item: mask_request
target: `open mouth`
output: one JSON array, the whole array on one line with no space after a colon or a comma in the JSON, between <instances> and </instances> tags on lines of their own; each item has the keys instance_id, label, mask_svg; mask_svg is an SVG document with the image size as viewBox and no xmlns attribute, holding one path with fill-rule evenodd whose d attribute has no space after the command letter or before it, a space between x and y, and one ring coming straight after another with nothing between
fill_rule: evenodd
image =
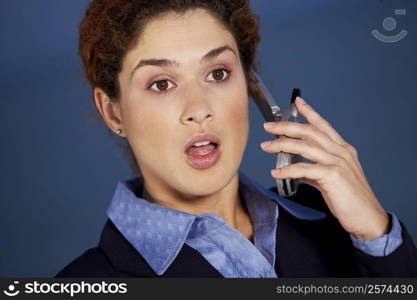
<instances>
[{"instance_id":1,"label":"open mouth","mask_svg":"<svg viewBox=\"0 0 417 300\"><path fill-rule=\"evenodd\" d=\"M204 142L200 143L195 143L198 145L193 145L188 148L186 152L188 155L195 156L204 156L212 152L212 151L218 147L218 144L213 142Z\"/></svg>"},{"instance_id":2,"label":"open mouth","mask_svg":"<svg viewBox=\"0 0 417 300\"><path fill-rule=\"evenodd\" d=\"M221 155L220 142L218 138L212 135L205 135L201 136L196 136L191 139L187 144L185 151L187 161L193 168L200 169L204 169L209 168L215 165L219 159Z\"/></svg>"}]
</instances>

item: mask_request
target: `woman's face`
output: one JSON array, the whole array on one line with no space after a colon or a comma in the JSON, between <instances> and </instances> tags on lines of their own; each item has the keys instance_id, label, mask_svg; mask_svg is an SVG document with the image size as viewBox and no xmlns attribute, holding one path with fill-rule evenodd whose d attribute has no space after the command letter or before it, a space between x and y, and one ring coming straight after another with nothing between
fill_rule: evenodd
<instances>
[{"instance_id":1,"label":"woman's face","mask_svg":"<svg viewBox=\"0 0 417 300\"><path fill-rule=\"evenodd\" d=\"M244 73L240 61L238 48L233 35L204 10L199 9L189 11L183 16L172 14L156 18L147 24L136 46L126 54L119 77L121 92L119 106L122 131L127 139L138 162L142 173L148 185L158 186L158 190L190 197L211 195L221 190L236 177L248 138L248 98ZM218 148L220 156L215 164L209 167L200 168L191 162L184 148L192 136L200 133L211 133L218 137L220 144ZM208 52L221 47L222 50L202 59ZM174 61L174 63L161 63L162 60Z\"/></svg>"}]
</instances>

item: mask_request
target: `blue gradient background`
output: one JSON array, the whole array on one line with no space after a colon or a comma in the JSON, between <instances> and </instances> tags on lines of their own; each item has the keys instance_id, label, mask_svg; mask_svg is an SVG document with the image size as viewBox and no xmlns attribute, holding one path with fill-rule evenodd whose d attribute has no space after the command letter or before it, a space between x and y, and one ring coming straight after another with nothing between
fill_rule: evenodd
<instances>
[{"instance_id":1,"label":"blue gradient background","mask_svg":"<svg viewBox=\"0 0 417 300\"><path fill-rule=\"evenodd\" d=\"M84 0L0 1L0 27L2 40L0 49L1 135L2 145L0 159L1 173L0 276L52 276L69 262L88 248L95 246L106 218L105 211L110 202L118 180L130 178L130 171L119 150L110 139L103 125L90 121L88 115L93 111L90 89L83 77L81 63L77 53L78 41L78 25L88 1ZM252 0L252 6L260 17L262 38L258 58L260 74L276 99L285 106L293 87L300 87L307 101L338 130L343 137L357 148L361 162L370 183L385 209L395 212L406 225L413 237L417 240L417 193L414 176L417 165L415 157L417 146L415 128L417 69L417 1L348 0L344 1L318 0ZM260 150L259 143L270 138L262 129L262 117L251 103L251 125L250 140L240 169L267 188L275 184L269 173L275 162L275 155L268 155ZM406 29L409 33L405 40L392 44L382 43L369 34L372 28L389 35L382 27L383 18L395 17L399 25L391 34ZM407 16L394 16L394 9L407 9Z\"/></svg>"}]
</instances>

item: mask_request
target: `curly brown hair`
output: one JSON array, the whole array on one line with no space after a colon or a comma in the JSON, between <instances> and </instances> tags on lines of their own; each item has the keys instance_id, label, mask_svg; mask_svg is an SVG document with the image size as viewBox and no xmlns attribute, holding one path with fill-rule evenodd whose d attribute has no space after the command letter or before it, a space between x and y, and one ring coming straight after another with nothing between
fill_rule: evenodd
<instances>
[{"instance_id":1,"label":"curly brown hair","mask_svg":"<svg viewBox=\"0 0 417 300\"><path fill-rule=\"evenodd\" d=\"M118 101L121 92L118 79L118 75L121 70L124 58L128 51L135 46L148 22L157 17L174 12L180 15L192 9L203 8L228 29L234 37L238 46L243 69L248 83L250 69L257 69L255 61L257 46L260 40L258 16L249 8L249 0L118 0L93 0L89 5L79 27L79 52L83 62L85 75L91 86L101 88L109 97L113 101ZM125 145L119 144L126 151L133 173L140 173L135 158L127 141ZM249 94L253 93L250 85L247 84Z\"/></svg>"}]
</instances>

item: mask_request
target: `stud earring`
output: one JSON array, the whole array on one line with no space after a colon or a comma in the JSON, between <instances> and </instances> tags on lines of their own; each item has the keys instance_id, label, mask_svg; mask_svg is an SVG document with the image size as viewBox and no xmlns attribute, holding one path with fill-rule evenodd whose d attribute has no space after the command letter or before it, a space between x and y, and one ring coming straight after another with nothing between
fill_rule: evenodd
<instances>
[{"instance_id":1,"label":"stud earring","mask_svg":"<svg viewBox=\"0 0 417 300\"><path fill-rule=\"evenodd\" d=\"M114 132L119 135L120 135L121 131L122 130L118 129Z\"/></svg>"}]
</instances>

